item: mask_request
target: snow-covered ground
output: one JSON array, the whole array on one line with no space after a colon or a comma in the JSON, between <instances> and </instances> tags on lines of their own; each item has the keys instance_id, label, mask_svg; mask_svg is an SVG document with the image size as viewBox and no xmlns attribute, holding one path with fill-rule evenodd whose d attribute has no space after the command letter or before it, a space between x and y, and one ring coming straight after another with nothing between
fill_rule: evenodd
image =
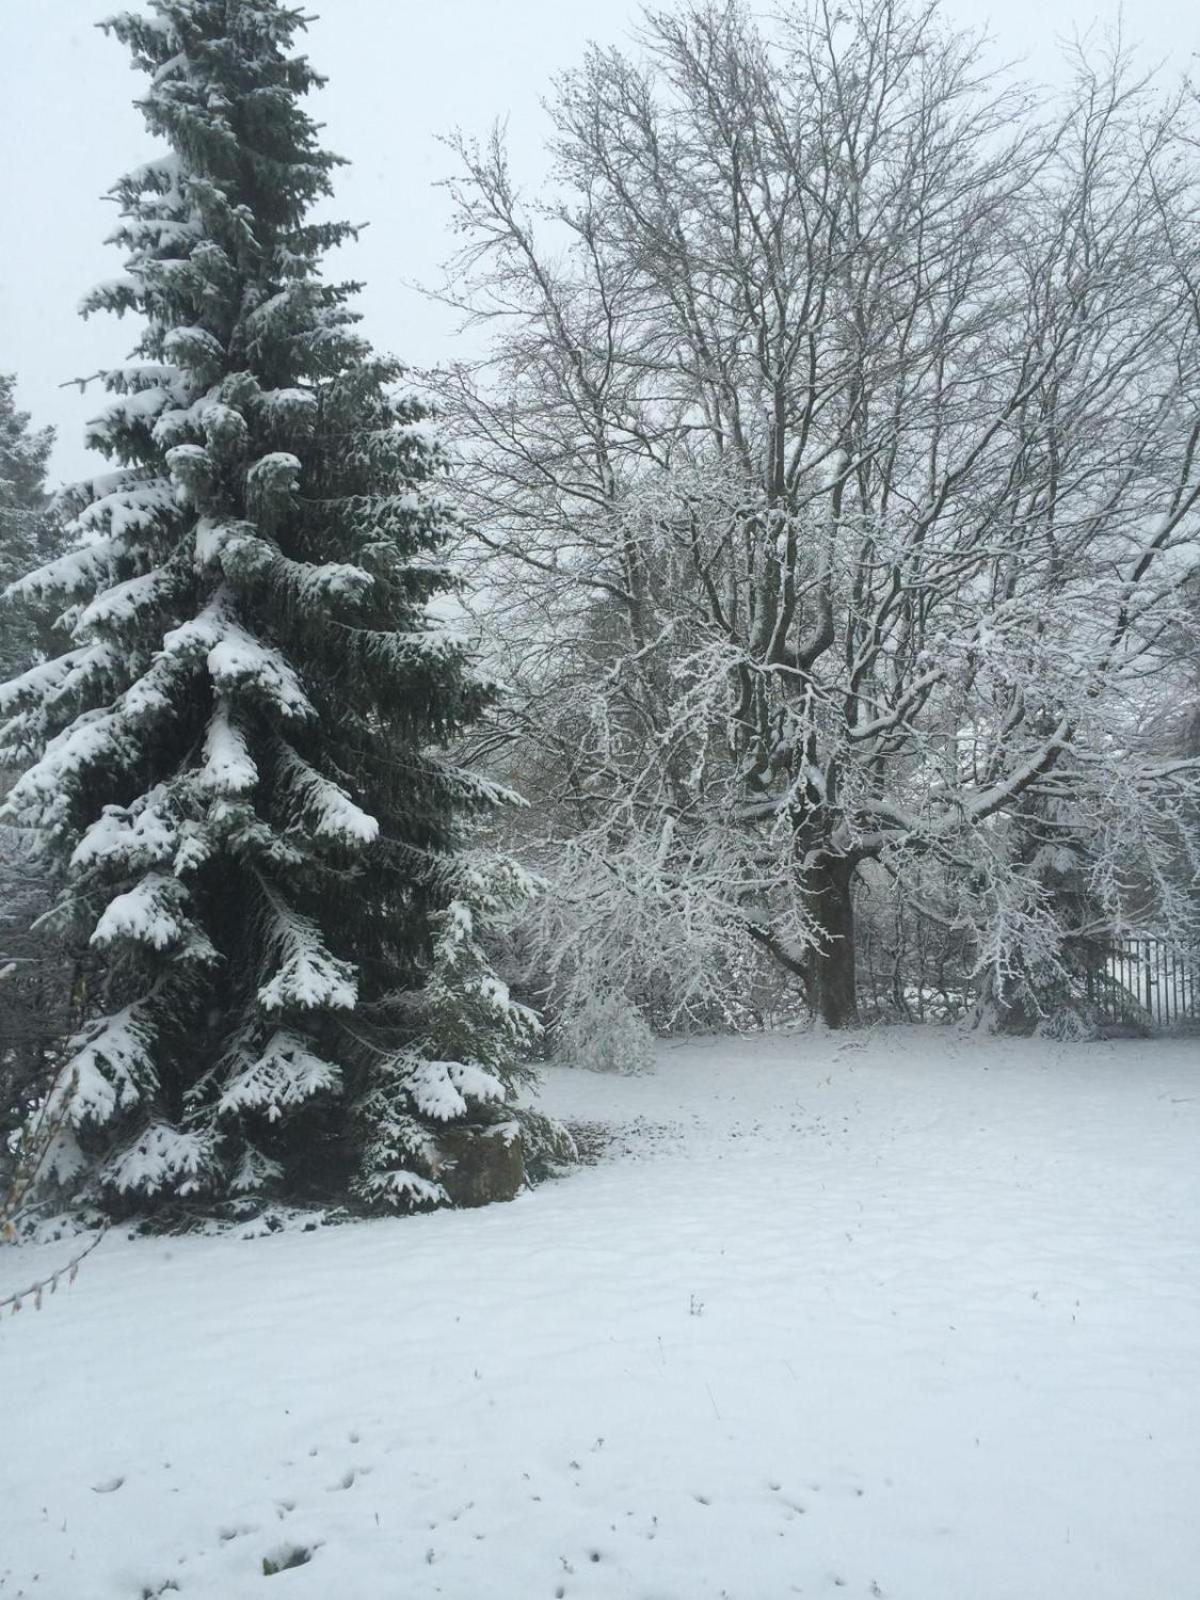
<instances>
[{"instance_id":1,"label":"snow-covered ground","mask_svg":"<svg viewBox=\"0 0 1200 1600\"><path fill-rule=\"evenodd\" d=\"M841 1595L899 1600L1187 1600L1200 1595L1200 1054L1194 1042L1029 1045L912 1029L837 1039L715 1041L664 1048L656 1075L621 1079L552 1071L544 1098L563 1116L619 1127L609 1156L506 1207L255 1239L106 1240L68 1291L0 1326L0 1596L122 1600L177 1591L188 1600L711 1600ZM55 1261L50 1248L0 1252L0 1293ZM307 1563L265 1575L300 1551Z\"/></svg>"}]
</instances>

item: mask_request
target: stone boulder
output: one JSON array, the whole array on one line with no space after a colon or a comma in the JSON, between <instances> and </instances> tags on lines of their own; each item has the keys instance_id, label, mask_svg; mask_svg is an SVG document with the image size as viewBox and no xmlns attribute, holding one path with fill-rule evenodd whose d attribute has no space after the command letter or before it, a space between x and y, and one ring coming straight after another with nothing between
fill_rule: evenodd
<instances>
[{"instance_id":1,"label":"stone boulder","mask_svg":"<svg viewBox=\"0 0 1200 1600\"><path fill-rule=\"evenodd\" d=\"M438 1143L443 1159L438 1176L452 1203L459 1207L478 1207L498 1201L511 1201L525 1184L524 1159L519 1127L514 1121L494 1125L452 1124L439 1134Z\"/></svg>"}]
</instances>

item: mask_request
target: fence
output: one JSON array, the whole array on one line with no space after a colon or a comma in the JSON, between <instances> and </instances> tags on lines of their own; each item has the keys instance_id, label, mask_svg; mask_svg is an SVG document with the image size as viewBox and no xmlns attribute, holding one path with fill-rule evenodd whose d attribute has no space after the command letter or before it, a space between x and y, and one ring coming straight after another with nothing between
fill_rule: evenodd
<instances>
[{"instance_id":1,"label":"fence","mask_svg":"<svg viewBox=\"0 0 1200 1600\"><path fill-rule=\"evenodd\" d=\"M1200 1025L1200 954L1185 952L1156 937L1137 937L1117 941L1106 950L1101 964L1089 974L1089 994L1107 1021L1125 1021L1131 1011L1138 1011L1158 1029Z\"/></svg>"},{"instance_id":2,"label":"fence","mask_svg":"<svg viewBox=\"0 0 1200 1600\"><path fill-rule=\"evenodd\" d=\"M946 1021L965 1015L978 998L977 981L971 977L972 951L917 918L906 916L903 904L861 894L859 902L858 981L860 1005L865 1016L898 1018L914 1021ZM1200 1030L1200 949L1186 950L1159 937L1144 935L1092 945L1080 965L1078 952L1072 965L1080 976L1043 999L1050 1005L1073 1005L1082 999L1082 986L1103 1023L1161 1030Z\"/></svg>"}]
</instances>

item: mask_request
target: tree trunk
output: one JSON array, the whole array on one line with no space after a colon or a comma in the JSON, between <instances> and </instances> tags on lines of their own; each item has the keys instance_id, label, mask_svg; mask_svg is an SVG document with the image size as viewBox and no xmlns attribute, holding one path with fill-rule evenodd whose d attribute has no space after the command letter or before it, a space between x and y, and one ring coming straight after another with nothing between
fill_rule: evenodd
<instances>
[{"instance_id":1,"label":"tree trunk","mask_svg":"<svg viewBox=\"0 0 1200 1600\"><path fill-rule=\"evenodd\" d=\"M841 857L825 856L807 871L805 888L809 911L820 933L821 943L811 954L810 1002L819 1020L828 1028L841 1029L858 1025L854 920L852 886L855 864Z\"/></svg>"}]
</instances>

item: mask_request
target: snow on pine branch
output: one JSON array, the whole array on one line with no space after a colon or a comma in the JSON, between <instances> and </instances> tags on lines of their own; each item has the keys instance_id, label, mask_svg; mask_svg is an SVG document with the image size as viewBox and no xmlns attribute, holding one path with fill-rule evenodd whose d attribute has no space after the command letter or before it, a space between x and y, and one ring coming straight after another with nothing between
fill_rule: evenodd
<instances>
[{"instance_id":1,"label":"snow on pine branch","mask_svg":"<svg viewBox=\"0 0 1200 1600\"><path fill-rule=\"evenodd\" d=\"M179 583L178 574L163 568L159 568L123 581L101 591L79 613L74 624L75 637L84 638L96 632L120 633L143 623L147 608L155 608Z\"/></svg>"},{"instance_id":2,"label":"snow on pine branch","mask_svg":"<svg viewBox=\"0 0 1200 1600\"><path fill-rule=\"evenodd\" d=\"M235 700L239 692L264 700L288 719L309 719L315 713L294 668L276 647L259 639L237 620L230 595L221 589L198 615L167 633L154 662L158 672L145 675L130 691L125 703L132 701L136 712L167 696L168 685L177 675L203 660L218 695Z\"/></svg>"},{"instance_id":3,"label":"snow on pine branch","mask_svg":"<svg viewBox=\"0 0 1200 1600\"><path fill-rule=\"evenodd\" d=\"M473 1101L478 1104L501 1103L506 1099L506 1089L498 1077L473 1063L433 1060L414 1052L401 1055L394 1064L396 1074L419 1113L440 1123L466 1117Z\"/></svg>"},{"instance_id":4,"label":"snow on pine branch","mask_svg":"<svg viewBox=\"0 0 1200 1600\"><path fill-rule=\"evenodd\" d=\"M115 556L120 548L120 535L96 538L66 553L9 585L5 592L6 597L21 600L39 600L50 597L91 592L110 579Z\"/></svg>"},{"instance_id":5,"label":"snow on pine branch","mask_svg":"<svg viewBox=\"0 0 1200 1600\"><path fill-rule=\"evenodd\" d=\"M115 676L115 668L118 658L111 645L102 642L86 645L36 665L17 677L0 686L0 712L7 713L19 705L41 706L45 712L53 713L58 705L85 691L95 681Z\"/></svg>"},{"instance_id":6,"label":"snow on pine branch","mask_svg":"<svg viewBox=\"0 0 1200 1600\"><path fill-rule=\"evenodd\" d=\"M184 1198L198 1194L208 1187L217 1164L212 1135L206 1131L181 1128L157 1119L142 1129L122 1147L118 1148L100 1169L99 1177L102 1184L121 1194L153 1195L167 1189Z\"/></svg>"},{"instance_id":7,"label":"snow on pine branch","mask_svg":"<svg viewBox=\"0 0 1200 1600\"><path fill-rule=\"evenodd\" d=\"M320 773L289 746L280 741L279 773L283 789L295 807L297 815L305 821L317 837L345 846L361 846L371 844L379 835L379 821L359 807L337 783Z\"/></svg>"},{"instance_id":8,"label":"snow on pine branch","mask_svg":"<svg viewBox=\"0 0 1200 1600\"><path fill-rule=\"evenodd\" d=\"M358 601L375 585L375 576L364 568L348 562L307 563L284 556L276 544L261 536L254 523L219 523L201 518L196 531L196 561L202 566L217 565L228 579L244 583L262 578L310 611L334 601Z\"/></svg>"},{"instance_id":9,"label":"snow on pine branch","mask_svg":"<svg viewBox=\"0 0 1200 1600\"><path fill-rule=\"evenodd\" d=\"M128 549L136 536L154 533L177 509L174 486L166 476L148 476L134 468L110 475L111 488L104 489L104 480L97 480L103 492L95 493L97 483L81 485L80 490L91 494L90 502L78 515L74 524L85 538L90 536L114 553Z\"/></svg>"},{"instance_id":10,"label":"snow on pine branch","mask_svg":"<svg viewBox=\"0 0 1200 1600\"><path fill-rule=\"evenodd\" d=\"M302 686L299 676L280 651L256 638L246 629L229 619L224 625L220 639L207 653L207 666L217 692L227 695L249 692L271 703L287 720L306 720L315 716L315 711Z\"/></svg>"},{"instance_id":11,"label":"snow on pine branch","mask_svg":"<svg viewBox=\"0 0 1200 1600\"><path fill-rule=\"evenodd\" d=\"M81 714L72 725L49 741L40 759L23 773L10 791L0 812L20 825L43 829L52 833L61 830L66 822L75 782L91 768L104 766L108 771L134 763L139 755L127 721L118 710L103 707Z\"/></svg>"},{"instance_id":12,"label":"snow on pine branch","mask_svg":"<svg viewBox=\"0 0 1200 1600\"><path fill-rule=\"evenodd\" d=\"M65 1062L51 1099L62 1105L70 1122L77 1126L87 1122L105 1124L119 1112L154 1094L158 1081L153 1055L155 1033L143 1004L136 1003L96 1019L68 1042Z\"/></svg>"},{"instance_id":13,"label":"snow on pine branch","mask_svg":"<svg viewBox=\"0 0 1200 1600\"><path fill-rule=\"evenodd\" d=\"M183 910L187 902L187 891L178 879L151 871L129 890L115 897L98 919L90 941L92 945L102 949L119 941L127 941L161 951L176 944L183 938L189 924Z\"/></svg>"},{"instance_id":14,"label":"snow on pine branch","mask_svg":"<svg viewBox=\"0 0 1200 1600\"><path fill-rule=\"evenodd\" d=\"M317 1055L305 1039L291 1030L280 1029L273 1034L257 1058L237 1068L222 1091L218 1104L218 1112L227 1114L248 1110L260 1111L271 1122L279 1120L286 1112L320 1093L338 1090L342 1081L341 1069Z\"/></svg>"},{"instance_id":15,"label":"snow on pine branch","mask_svg":"<svg viewBox=\"0 0 1200 1600\"><path fill-rule=\"evenodd\" d=\"M226 796L247 794L255 788L259 780L258 768L251 754L245 734L234 717L228 699L221 698L216 703L206 731L202 755L204 759L196 777L201 789Z\"/></svg>"},{"instance_id":16,"label":"snow on pine branch","mask_svg":"<svg viewBox=\"0 0 1200 1600\"><path fill-rule=\"evenodd\" d=\"M330 954L315 923L287 906L277 892L259 879L266 902L266 936L270 962L275 969L271 977L257 988L258 1003L269 1013L290 1009L309 1010L353 1010L357 1001L357 979L353 965Z\"/></svg>"},{"instance_id":17,"label":"snow on pine branch","mask_svg":"<svg viewBox=\"0 0 1200 1600\"><path fill-rule=\"evenodd\" d=\"M69 859L72 868L83 871L96 866L115 867L126 872L157 865L169 859L177 844L179 834L168 787L159 784L127 806L106 805L98 819L87 827Z\"/></svg>"}]
</instances>

